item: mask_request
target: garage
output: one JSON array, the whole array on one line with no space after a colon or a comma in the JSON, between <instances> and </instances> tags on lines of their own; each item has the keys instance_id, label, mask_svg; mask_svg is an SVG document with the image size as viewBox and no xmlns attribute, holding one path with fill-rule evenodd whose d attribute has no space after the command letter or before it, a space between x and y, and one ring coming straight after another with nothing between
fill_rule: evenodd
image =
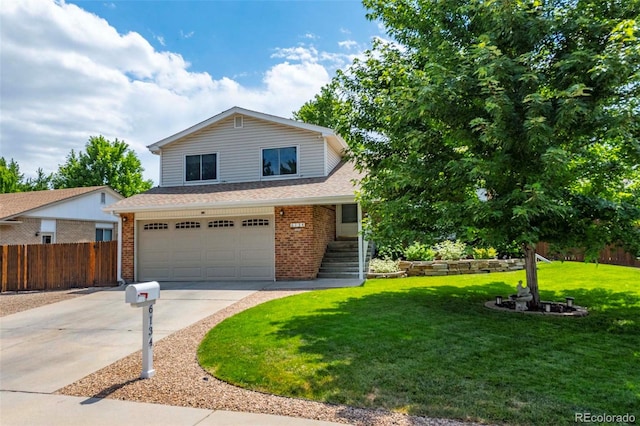
<instances>
[{"instance_id":1,"label":"garage","mask_svg":"<svg viewBox=\"0 0 640 426\"><path fill-rule=\"evenodd\" d=\"M138 280L177 281L242 280L275 280L275 265L274 225L272 216L248 216L246 217L225 217L174 219L157 219L145 220L137 222Z\"/></svg>"}]
</instances>

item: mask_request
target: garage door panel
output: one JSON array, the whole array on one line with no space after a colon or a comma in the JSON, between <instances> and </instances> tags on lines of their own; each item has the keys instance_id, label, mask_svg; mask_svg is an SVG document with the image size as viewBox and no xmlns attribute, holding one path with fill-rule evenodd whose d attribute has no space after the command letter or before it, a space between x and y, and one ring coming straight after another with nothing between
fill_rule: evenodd
<instances>
[{"instance_id":1,"label":"garage door panel","mask_svg":"<svg viewBox=\"0 0 640 426\"><path fill-rule=\"evenodd\" d=\"M212 218L193 220L165 220L141 221L139 225L138 262L138 280L211 280L274 279L274 242L273 219L265 216L256 217ZM249 225L242 227L243 221Z\"/></svg>"},{"instance_id":2,"label":"garage door panel","mask_svg":"<svg viewBox=\"0 0 640 426\"><path fill-rule=\"evenodd\" d=\"M240 250L240 260L242 263L246 263L257 266L268 266L273 263L273 259L269 257L270 252L267 250Z\"/></svg>"},{"instance_id":3,"label":"garage door panel","mask_svg":"<svg viewBox=\"0 0 640 426\"><path fill-rule=\"evenodd\" d=\"M237 268L234 266L213 266L211 267L207 267L205 273L207 279L217 279L234 280L238 278Z\"/></svg>"},{"instance_id":4,"label":"garage door panel","mask_svg":"<svg viewBox=\"0 0 640 426\"><path fill-rule=\"evenodd\" d=\"M202 252L194 250L190 250L186 251L176 250L173 259L181 264L196 265L200 265L202 261Z\"/></svg>"},{"instance_id":5,"label":"garage door panel","mask_svg":"<svg viewBox=\"0 0 640 426\"><path fill-rule=\"evenodd\" d=\"M207 265L214 264L222 264L235 263L236 254L235 250L210 250L206 252L206 257Z\"/></svg>"},{"instance_id":6,"label":"garage door panel","mask_svg":"<svg viewBox=\"0 0 640 426\"><path fill-rule=\"evenodd\" d=\"M273 273L271 271L271 267L265 266L261 267L255 266L244 266L240 268L239 274L241 279L264 279L265 276L268 276Z\"/></svg>"}]
</instances>

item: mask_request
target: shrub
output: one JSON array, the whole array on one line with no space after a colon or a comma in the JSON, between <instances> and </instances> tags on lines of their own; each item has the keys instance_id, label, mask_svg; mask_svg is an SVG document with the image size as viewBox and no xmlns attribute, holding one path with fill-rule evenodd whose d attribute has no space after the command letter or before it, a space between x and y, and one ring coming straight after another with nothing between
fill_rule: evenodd
<instances>
[{"instance_id":1,"label":"shrub","mask_svg":"<svg viewBox=\"0 0 640 426\"><path fill-rule=\"evenodd\" d=\"M424 244L418 242L414 242L413 244L408 247L404 250L404 256L406 260L413 261L429 261L434 259L436 252L430 247Z\"/></svg>"},{"instance_id":2,"label":"shrub","mask_svg":"<svg viewBox=\"0 0 640 426\"><path fill-rule=\"evenodd\" d=\"M439 255L442 260L457 260L461 259L464 255L466 250L466 244L462 242L458 241L452 241L447 240L435 245L435 249Z\"/></svg>"},{"instance_id":3,"label":"shrub","mask_svg":"<svg viewBox=\"0 0 640 426\"><path fill-rule=\"evenodd\" d=\"M497 255L497 250L492 247L488 247L490 248L473 248L473 257L476 259L492 259L496 257Z\"/></svg>"},{"instance_id":4,"label":"shrub","mask_svg":"<svg viewBox=\"0 0 640 426\"><path fill-rule=\"evenodd\" d=\"M390 259L383 259L375 258L370 260L369 267L370 270L375 273L390 273L399 271L399 261L394 261Z\"/></svg>"},{"instance_id":5,"label":"shrub","mask_svg":"<svg viewBox=\"0 0 640 426\"><path fill-rule=\"evenodd\" d=\"M387 258L392 259L397 259L403 256L403 247L399 244L386 244L380 243L376 245L376 253L378 258L387 259Z\"/></svg>"}]
</instances>

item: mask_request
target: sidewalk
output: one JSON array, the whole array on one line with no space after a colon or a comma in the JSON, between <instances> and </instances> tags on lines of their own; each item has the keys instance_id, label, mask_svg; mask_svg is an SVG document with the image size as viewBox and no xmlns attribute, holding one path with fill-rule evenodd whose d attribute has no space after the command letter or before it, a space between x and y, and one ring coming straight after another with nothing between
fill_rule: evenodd
<instances>
[{"instance_id":1,"label":"sidewalk","mask_svg":"<svg viewBox=\"0 0 640 426\"><path fill-rule=\"evenodd\" d=\"M86 398L58 395L0 391L0 423L4 426L98 426L129 425L180 426L251 426L255 425L266 426L324 426L337 425L333 423L304 419L270 415L211 410L105 399Z\"/></svg>"},{"instance_id":2,"label":"sidewalk","mask_svg":"<svg viewBox=\"0 0 640 426\"><path fill-rule=\"evenodd\" d=\"M107 399L85 398L52 394L57 390L86 376L140 349L141 343L142 321L140 308L130 308L124 301L124 288L114 288L17 313L0 318L0 425L104 425L125 424L148 425L251 425L324 426L336 424L299 418L171 406ZM263 288L272 288L279 285L271 282L227 283L163 283L157 312L154 316L154 341L199 321ZM288 288L322 288L360 285L355 282L338 282L327 280L283 284Z\"/></svg>"}]
</instances>

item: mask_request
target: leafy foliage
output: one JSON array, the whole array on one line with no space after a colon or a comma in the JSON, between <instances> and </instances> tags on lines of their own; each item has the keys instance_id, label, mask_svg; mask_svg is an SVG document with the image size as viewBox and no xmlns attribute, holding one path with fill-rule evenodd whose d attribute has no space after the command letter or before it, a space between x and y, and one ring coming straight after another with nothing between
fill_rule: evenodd
<instances>
[{"instance_id":1,"label":"leafy foliage","mask_svg":"<svg viewBox=\"0 0 640 426\"><path fill-rule=\"evenodd\" d=\"M5 157L0 157L0 193L8 193L46 190L51 188L52 174L46 175L41 167L37 169L37 176L34 178L28 178L24 181L24 174L20 172L19 164L13 159L7 164Z\"/></svg>"},{"instance_id":2,"label":"leafy foliage","mask_svg":"<svg viewBox=\"0 0 640 426\"><path fill-rule=\"evenodd\" d=\"M24 177L24 176L20 171L18 163L12 158L8 165L4 157L0 157L0 193L8 193L21 192L21 183Z\"/></svg>"},{"instance_id":3,"label":"leafy foliage","mask_svg":"<svg viewBox=\"0 0 640 426\"><path fill-rule=\"evenodd\" d=\"M418 242L414 242L404 250L404 256L406 260L413 261L430 261L434 259L437 252L429 246Z\"/></svg>"},{"instance_id":4,"label":"leafy foliage","mask_svg":"<svg viewBox=\"0 0 640 426\"><path fill-rule=\"evenodd\" d=\"M475 260L476 259L492 259L496 257L497 255L497 250L492 247L487 248L483 248L479 247L480 248L473 248L473 252Z\"/></svg>"},{"instance_id":5,"label":"leafy foliage","mask_svg":"<svg viewBox=\"0 0 640 426\"><path fill-rule=\"evenodd\" d=\"M458 241L454 241L446 240L442 242L435 245L435 249L442 260L458 260L465 256L467 247L465 243Z\"/></svg>"},{"instance_id":6,"label":"leafy foliage","mask_svg":"<svg viewBox=\"0 0 640 426\"><path fill-rule=\"evenodd\" d=\"M116 139L112 142L101 136L92 136L85 147L86 153L81 151L77 154L73 149L67 158L66 163L60 166L58 171L53 178L53 188L67 188L108 185L121 194L126 197L151 189L152 180L143 180L142 173L144 169L134 151L130 150L127 143Z\"/></svg>"},{"instance_id":7,"label":"leafy foliage","mask_svg":"<svg viewBox=\"0 0 640 426\"><path fill-rule=\"evenodd\" d=\"M361 183L361 202L368 215L365 227L378 243L398 239L405 243L420 239L435 242L450 234L462 239L471 234L492 247L514 242L526 252L529 285L537 295L537 278L530 259L537 242L545 241L565 247L584 247L592 257L605 245L620 242L629 250L640 255L640 58L639 28L640 0L602 2L553 0L549 1L493 2L470 0L431 2L407 0L364 0L370 17L384 24L392 41L377 41L369 52L336 78L334 95L351 110L343 116L348 120L350 155L367 174Z\"/></svg>"},{"instance_id":8,"label":"leafy foliage","mask_svg":"<svg viewBox=\"0 0 640 426\"><path fill-rule=\"evenodd\" d=\"M379 273L390 273L399 271L399 267L398 262L390 259L383 259L375 258L370 260L369 264L369 268L372 272Z\"/></svg>"}]
</instances>

